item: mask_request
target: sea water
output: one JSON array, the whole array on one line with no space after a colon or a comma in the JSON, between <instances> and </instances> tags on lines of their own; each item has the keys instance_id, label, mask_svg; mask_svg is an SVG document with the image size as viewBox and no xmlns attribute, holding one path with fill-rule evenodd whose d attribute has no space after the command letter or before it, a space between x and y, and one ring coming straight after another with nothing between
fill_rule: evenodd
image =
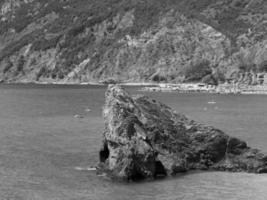
<instances>
[{"instance_id":1,"label":"sea water","mask_svg":"<svg viewBox=\"0 0 267 200\"><path fill-rule=\"evenodd\" d=\"M98 177L95 172L94 167L98 160L98 153L101 143L103 128L102 109L104 98L105 87L95 86L28 85L0 85L0 199L25 200L123 200L148 200L152 199L165 200L187 199L185 200L244 199L267 200L267 175L263 174L232 173L220 172L201 172L187 173L174 177L161 180L136 183L114 183L104 177ZM159 100L191 118L202 123L214 126L233 136L238 137L248 142L248 145L267 151L267 96L255 95L225 95L203 94L153 93L138 92L139 87L129 87L128 90L133 94L141 93Z\"/></svg>"}]
</instances>

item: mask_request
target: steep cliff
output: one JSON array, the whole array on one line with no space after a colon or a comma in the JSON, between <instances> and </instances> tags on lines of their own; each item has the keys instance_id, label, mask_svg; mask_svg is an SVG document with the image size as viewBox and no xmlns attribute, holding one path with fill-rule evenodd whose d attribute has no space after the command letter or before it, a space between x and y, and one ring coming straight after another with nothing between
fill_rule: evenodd
<instances>
[{"instance_id":1,"label":"steep cliff","mask_svg":"<svg viewBox=\"0 0 267 200\"><path fill-rule=\"evenodd\" d=\"M229 78L240 79L237 72L246 71L265 70L267 57L267 3L263 0L203 0L199 1L193 0L98 0L91 1L85 0L5 0L0 2L0 79L9 82L26 82L30 81L49 82L83 82L104 80L110 78L122 81L167 81L171 82L198 81L211 74L219 81Z\"/></svg>"}]
</instances>

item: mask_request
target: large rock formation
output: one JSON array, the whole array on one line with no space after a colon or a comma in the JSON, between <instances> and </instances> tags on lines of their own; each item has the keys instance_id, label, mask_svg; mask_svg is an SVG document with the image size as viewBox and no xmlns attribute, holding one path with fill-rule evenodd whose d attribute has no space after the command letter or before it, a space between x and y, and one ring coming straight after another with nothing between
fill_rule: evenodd
<instances>
[{"instance_id":1,"label":"large rock formation","mask_svg":"<svg viewBox=\"0 0 267 200\"><path fill-rule=\"evenodd\" d=\"M177 113L169 107L157 101L144 96L131 97L126 91L119 86L110 85L106 93L106 100L104 110L105 130L104 135L103 146L100 152L100 159L99 170L104 171L113 177L125 180L135 180L147 178L155 178L161 176L174 175L179 173L197 169L204 170L211 169L216 170L237 172L241 171L259 173L263 173L267 172L267 157L255 149L249 148L245 142L230 136L215 128L203 125L189 119L185 116Z\"/></svg>"}]
</instances>

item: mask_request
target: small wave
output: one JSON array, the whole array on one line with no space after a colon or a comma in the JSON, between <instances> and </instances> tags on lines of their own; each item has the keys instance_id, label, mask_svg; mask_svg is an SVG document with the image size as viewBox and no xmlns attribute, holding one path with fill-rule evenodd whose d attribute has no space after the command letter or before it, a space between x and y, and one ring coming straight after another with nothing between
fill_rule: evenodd
<instances>
[{"instance_id":1,"label":"small wave","mask_svg":"<svg viewBox=\"0 0 267 200\"><path fill-rule=\"evenodd\" d=\"M91 109L87 108L86 110L85 108L85 112L91 112Z\"/></svg>"},{"instance_id":2,"label":"small wave","mask_svg":"<svg viewBox=\"0 0 267 200\"><path fill-rule=\"evenodd\" d=\"M216 102L214 101L209 101L208 104L216 104Z\"/></svg>"},{"instance_id":3,"label":"small wave","mask_svg":"<svg viewBox=\"0 0 267 200\"><path fill-rule=\"evenodd\" d=\"M75 167L75 170L82 171L96 171L96 168L94 167Z\"/></svg>"}]
</instances>

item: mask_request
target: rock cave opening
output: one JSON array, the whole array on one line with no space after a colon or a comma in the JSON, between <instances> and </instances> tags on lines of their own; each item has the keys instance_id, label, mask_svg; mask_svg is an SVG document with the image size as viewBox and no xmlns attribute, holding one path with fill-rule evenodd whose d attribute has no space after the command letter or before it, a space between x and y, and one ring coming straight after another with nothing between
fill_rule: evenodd
<instances>
[{"instance_id":1,"label":"rock cave opening","mask_svg":"<svg viewBox=\"0 0 267 200\"><path fill-rule=\"evenodd\" d=\"M108 159L110 151L109 153L109 151L107 142L104 142L103 146L99 153L99 159L101 163L103 163Z\"/></svg>"}]
</instances>

